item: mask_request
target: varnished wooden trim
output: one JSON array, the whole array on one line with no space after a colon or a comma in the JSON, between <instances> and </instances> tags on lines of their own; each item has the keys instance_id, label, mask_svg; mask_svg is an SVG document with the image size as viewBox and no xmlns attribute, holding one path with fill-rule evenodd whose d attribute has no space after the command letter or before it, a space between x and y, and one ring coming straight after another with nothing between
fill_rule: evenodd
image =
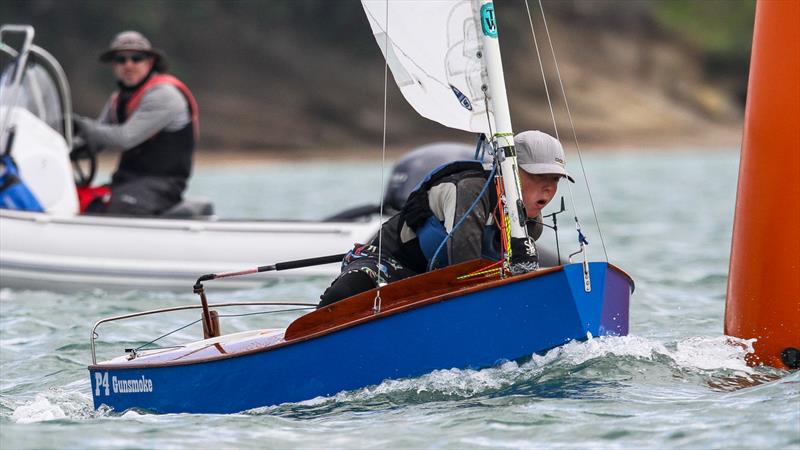
<instances>
[{"instance_id":1,"label":"varnished wooden trim","mask_svg":"<svg viewBox=\"0 0 800 450\"><path fill-rule=\"evenodd\" d=\"M386 285L380 289L381 303L380 313L376 315L372 309L378 289L367 291L305 315L295 320L287 329L284 337L286 341L291 341L323 332L332 331L356 324L378 316L384 316L399 308L406 310L407 305L417 307L463 294L537 276L560 269L546 269L519 276L502 279L495 277L491 279L482 278L457 280L458 276L478 270L491 264L491 261L475 260L434 271L425 273Z\"/></svg>"},{"instance_id":2,"label":"varnished wooden trim","mask_svg":"<svg viewBox=\"0 0 800 450\"><path fill-rule=\"evenodd\" d=\"M88 366L90 370L120 370L151 369L193 364L211 363L234 357L241 357L272 350L299 343L364 323L459 296L554 273L564 270L562 265L503 279L494 279L487 282L485 278L459 281L454 277L480 269L493 262L485 260L474 260L415 276L389 284L381 289L381 294L383 306L379 314L372 314L372 308L375 290L362 293L300 317L291 323L284 336L285 341L267 347L188 361L184 360L177 360L155 363L102 365L96 364ZM609 263L609 266L629 279L633 290L633 279L621 269ZM403 293L403 288L413 293L407 297L401 297L394 294ZM334 319L325 326L320 326L320 321L324 319ZM294 326L294 336L286 337ZM393 293L391 297L387 294L387 290ZM425 286L415 290L414 286ZM421 278L425 283L418 284Z\"/></svg>"}]
</instances>

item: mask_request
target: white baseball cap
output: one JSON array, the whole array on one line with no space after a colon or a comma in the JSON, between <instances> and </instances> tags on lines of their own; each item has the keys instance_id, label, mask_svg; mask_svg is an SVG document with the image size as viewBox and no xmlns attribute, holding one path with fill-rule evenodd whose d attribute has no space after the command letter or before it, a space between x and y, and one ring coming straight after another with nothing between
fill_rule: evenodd
<instances>
[{"instance_id":1,"label":"white baseball cap","mask_svg":"<svg viewBox=\"0 0 800 450\"><path fill-rule=\"evenodd\" d=\"M533 174L558 174L563 176L574 183L574 179L569 175L565 168L565 158L562 146L558 140L546 133L539 131L526 131L515 135L514 140L515 149L517 154L517 162L519 167L528 173Z\"/></svg>"}]
</instances>

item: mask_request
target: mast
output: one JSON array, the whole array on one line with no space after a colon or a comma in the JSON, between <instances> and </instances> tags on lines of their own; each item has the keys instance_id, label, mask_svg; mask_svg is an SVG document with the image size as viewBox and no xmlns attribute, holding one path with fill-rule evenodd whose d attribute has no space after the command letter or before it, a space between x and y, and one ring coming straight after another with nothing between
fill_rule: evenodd
<instances>
[{"instance_id":1,"label":"mast","mask_svg":"<svg viewBox=\"0 0 800 450\"><path fill-rule=\"evenodd\" d=\"M800 364L800 227L800 130L800 29L797 22L800 17L800 1L759 1L756 6L756 12L739 176L733 232L725 320L725 334L747 339L756 338L753 354L747 362L796 369Z\"/></svg>"},{"instance_id":2,"label":"mast","mask_svg":"<svg viewBox=\"0 0 800 450\"><path fill-rule=\"evenodd\" d=\"M535 269L535 265L523 263L536 257L535 247L527 232L525 224L527 217L521 195L516 153L502 65L494 6L492 0L480 0L480 18L482 33L483 54L486 60L489 82L489 86L484 86L488 98L492 105L495 128L491 137L498 152L495 156L499 159L505 195L506 211L510 223L512 272L525 272Z\"/></svg>"},{"instance_id":3,"label":"mast","mask_svg":"<svg viewBox=\"0 0 800 450\"><path fill-rule=\"evenodd\" d=\"M524 273L538 268L536 251L532 240L527 234L525 207L522 202L516 155L500 52L494 6L491 0L460 0L438 1L403 0L361 0L375 38L402 94L413 108L422 116L452 128L484 134L492 140L503 183L504 208L501 212L507 225L510 248L506 255L507 268L513 273ZM394 4L398 6L392 9L392 32L388 26L388 8Z\"/></svg>"}]
</instances>

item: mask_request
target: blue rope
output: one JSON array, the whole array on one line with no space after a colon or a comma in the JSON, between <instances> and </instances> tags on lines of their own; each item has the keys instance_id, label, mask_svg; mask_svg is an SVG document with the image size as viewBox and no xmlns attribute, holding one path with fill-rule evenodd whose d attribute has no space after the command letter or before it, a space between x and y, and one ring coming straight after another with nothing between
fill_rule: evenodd
<instances>
[{"instance_id":1,"label":"blue rope","mask_svg":"<svg viewBox=\"0 0 800 450\"><path fill-rule=\"evenodd\" d=\"M485 146L483 145L485 140L485 134L481 133L478 138L475 151L474 159L481 162L483 161L485 154Z\"/></svg>"},{"instance_id":2,"label":"blue rope","mask_svg":"<svg viewBox=\"0 0 800 450\"><path fill-rule=\"evenodd\" d=\"M497 166L496 162L495 162L484 186L479 194L461 218L442 241L430 261L428 267L428 271L431 271L442 249L446 243L465 220L477 205L486 192L493 180L496 172Z\"/></svg>"}]
</instances>

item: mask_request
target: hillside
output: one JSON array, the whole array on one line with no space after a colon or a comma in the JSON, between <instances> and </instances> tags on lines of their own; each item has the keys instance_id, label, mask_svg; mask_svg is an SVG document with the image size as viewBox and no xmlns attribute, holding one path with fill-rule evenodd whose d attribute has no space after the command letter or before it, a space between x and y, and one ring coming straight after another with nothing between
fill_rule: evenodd
<instances>
[{"instance_id":1,"label":"hillside","mask_svg":"<svg viewBox=\"0 0 800 450\"><path fill-rule=\"evenodd\" d=\"M171 70L192 88L201 106L202 149L267 150L342 148L380 145L381 139L384 64L359 3L354 0L187 1L49 0L9 1L0 4L2 22L30 23L37 28L36 41L59 58L71 80L76 112L94 116L114 85L108 69L96 60L117 30L139 29L168 54ZM543 2L574 122L582 144L605 145L729 144L737 138L743 109L753 0L708 0L699 6L686 1L576 0ZM523 1L496 0L514 128L552 130L552 123ZM394 84L389 84L389 144L403 146L435 139L470 139L462 133L451 131L417 116L403 100ZM543 59L561 133L570 136L551 55L545 52ZM548 48L536 2L530 1L541 50Z\"/></svg>"}]
</instances>

